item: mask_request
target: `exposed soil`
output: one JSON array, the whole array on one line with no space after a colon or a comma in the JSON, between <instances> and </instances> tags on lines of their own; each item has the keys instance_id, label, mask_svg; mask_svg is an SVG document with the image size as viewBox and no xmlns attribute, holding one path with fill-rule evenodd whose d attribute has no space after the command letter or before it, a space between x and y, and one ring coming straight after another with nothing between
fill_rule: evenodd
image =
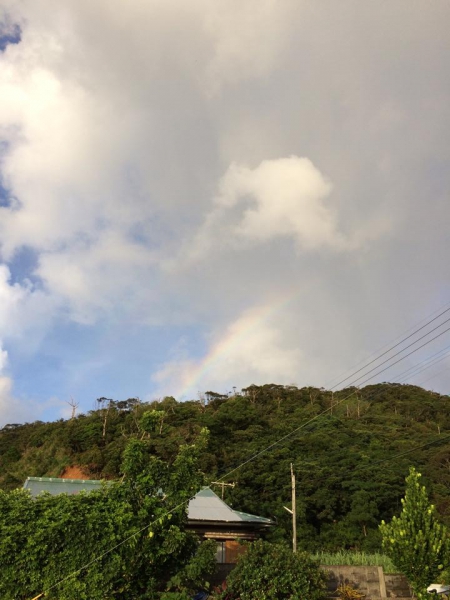
<instances>
[{"instance_id":1,"label":"exposed soil","mask_svg":"<svg viewBox=\"0 0 450 600\"><path fill-rule=\"evenodd\" d=\"M90 479L90 476L83 472L81 468L79 466L75 465L74 466L70 466L66 467L61 475L62 480L63 479L82 479L86 480Z\"/></svg>"}]
</instances>

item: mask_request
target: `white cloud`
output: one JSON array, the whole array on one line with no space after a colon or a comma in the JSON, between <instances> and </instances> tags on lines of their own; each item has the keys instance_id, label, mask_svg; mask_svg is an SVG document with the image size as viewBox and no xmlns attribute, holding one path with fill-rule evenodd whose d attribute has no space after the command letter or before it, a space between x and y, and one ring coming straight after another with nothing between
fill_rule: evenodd
<instances>
[{"instance_id":1,"label":"white cloud","mask_svg":"<svg viewBox=\"0 0 450 600\"><path fill-rule=\"evenodd\" d=\"M299 249L310 251L328 247L337 250L349 249L352 245L339 230L336 216L324 202L331 192L332 186L308 158L290 157L263 161L254 169L235 164L231 165L220 181L218 194L214 202L214 206L196 237L189 253L191 259L208 257L212 249L225 245L236 245L241 248L246 245L263 243L279 238L288 238L293 239Z\"/></svg>"},{"instance_id":2,"label":"white cloud","mask_svg":"<svg viewBox=\"0 0 450 600\"><path fill-rule=\"evenodd\" d=\"M248 306L266 303L273 292L297 285L305 295L298 310L286 310L286 323L262 323L244 343L246 357L237 348L224 360L226 377L289 377L297 355L294 331L310 321L309 339L329 341L316 351L301 376L327 371L335 355L352 363L356 353L380 342L381 321L389 332L410 314L420 314L436 304L446 263L448 209L449 85L442 73L449 72L448 2L439 0L426 12L404 0L382 7L350 0L335 5L286 0L173 0L88 1L3 0L11 20L22 24L23 40L0 55L0 106L1 182L12 191L12 207L0 207L1 260L13 269L24 245L35 255L37 284L10 278L6 265L0 266L0 337L13 357L19 352L37 352L39 341L69 319L93 328L103 319L114 340L115 327L138 323L142 338L149 337L149 324L165 325L172 341L161 342L161 360L167 366L156 376L167 383L183 368L182 384L199 365L189 354L170 362L167 349L177 336L171 327L189 324L197 335L209 335L211 352L234 331L233 324L245 322ZM210 384L226 385L218 368ZM143 357L140 373L153 370Z\"/></svg>"},{"instance_id":3,"label":"white cloud","mask_svg":"<svg viewBox=\"0 0 450 600\"><path fill-rule=\"evenodd\" d=\"M21 413L20 406L17 400L13 397L12 392L13 383L12 379L5 374L8 362L8 353L0 347L0 426L5 424L11 417L17 418Z\"/></svg>"},{"instance_id":4,"label":"white cloud","mask_svg":"<svg viewBox=\"0 0 450 600\"><path fill-rule=\"evenodd\" d=\"M133 303L133 298L138 298L140 289L137 283L140 278L143 283L151 284L152 270L155 265L156 259L148 249L141 245L126 239L121 233L113 231L106 231L93 243L79 243L62 252L42 254L37 272L53 295L61 299L69 309L74 320L81 323L91 324L120 306L127 307L127 301Z\"/></svg>"},{"instance_id":5,"label":"white cloud","mask_svg":"<svg viewBox=\"0 0 450 600\"><path fill-rule=\"evenodd\" d=\"M0 375L0 427L12 420L16 422L21 419L22 413L20 409L20 405L17 400L12 397L12 380L8 377ZM19 408L19 411L16 409Z\"/></svg>"},{"instance_id":6,"label":"white cloud","mask_svg":"<svg viewBox=\"0 0 450 600\"><path fill-rule=\"evenodd\" d=\"M50 295L26 280L22 284L11 282L11 275L9 267L4 264L0 264L0 339L8 343L12 341L20 342L25 353L34 351L53 322L58 317L61 306L60 298Z\"/></svg>"}]
</instances>

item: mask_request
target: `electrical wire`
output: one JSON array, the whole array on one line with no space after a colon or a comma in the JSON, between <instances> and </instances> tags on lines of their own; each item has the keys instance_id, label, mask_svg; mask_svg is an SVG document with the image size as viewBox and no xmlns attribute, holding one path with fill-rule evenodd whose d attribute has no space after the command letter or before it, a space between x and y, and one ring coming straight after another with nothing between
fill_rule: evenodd
<instances>
[{"instance_id":1,"label":"electrical wire","mask_svg":"<svg viewBox=\"0 0 450 600\"><path fill-rule=\"evenodd\" d=\"M438 359L436 359L429 364L417 370L411 374L399 380L398 382L401 383L405 382L405 381L415 377L430 368L435 366L441 362L449 358L450 354L450 352L446 352L443 356Z\"/></svg>"},{"instance_id":2,"label":"electrical wire","mask_svg":"<svg viewBox=\"0 0 450 600\"><path fill-rule=\"evenodd\" d=\"M261 450L239 465L217 479L219 482L227 478L232 474L250 462L251 462L263 454L277 446L297 433L311 423L329 412L335 407L338 406L355 395L359 390L359 386L357 389L338 401L333 405L316 415L287 434L283 436L265 448ZM448 328L430 340L429 340L403 357L399 359L394 363L386 367L359 384L362 385L406 358L440 337L450 330L450 328Z\"/></svg>"},{"instance_id":3,"label":"electrical wire","mask_svg":"<svg viewBox=\"0 0 450 600\"><path fill-rule=\"evenodd\" d=\"M447 319L439 325L428 332L413 342L409 344L404 348L400 350L390 357L386 359L368 371L364 373L351 383L353 384L362 378L366 376L374 371L384 364L403 353L406 350L413 346L417 343L422 340L445 324L450 321L450 317L449 319ZM387 368L389 368L398 363L394 363ZM432 339L432 341L441 335L441 334ZM443 332L444 334L448 329ZM360 371L364 369L364 366Z\"/></svg>"},{"instance_id":4,"label":"electrical wire","mask_svg":"<svg viewBox=\"0 0 450 600\"><path fill-rule=\"evenodd\" d=\"M84 565L77 570L71 573L48 588L38 596L36 598L47 595L52 590L68 580L71 579L90 566L122 545L146 530L171 513L178 510L190 502L191 498L190 498L173 508L168 510L162 515L136 532L135 532L111 548L107 550Z\"/></svg>"},{"instance_id":5,"label":"electrical wire","mask_svg":"<svg viewBox=\"0 0 450 600\"><path fill-rule=\"evenodd\" d=\"M229 477L230 475L291 437L310 424L356 394L360 389L356 389L347 396L343 398L327 409L316 415L289 433L283 436L268 446L215 480L219 482ZM68 575L51 586L42 593L44 595L66 581L74 577L84 570L128 541L152 526L160 519L188 504L190 499L187 500L168 510L162 515L136 532L132 534L111 548L73 572ZM450 330L450 327L430 340L420 346L395 362L376 373L360 384L362 385L424 347ZM438 326L385 361L368 372L357 378L357 381L393 358L419 341L424 338L450 320L449 318ZM450 310L449 308L417 330L412 334L406 337L403 342L441 316ZM389 349L377 358L380 358L390 351ZM401 344L400 342L390 349L391 350ZM363 367L353 374L356 374L365 368ZM367 367L375 361L371 361L365 366ZM342 381L345 381L352 376L350 376Z\"/></svg>"},{"instance_id":6,"label":"electrical wire","mask_svg":"<svg viewBox=\"0 0 450 600\"><path fill-rule=\"evenodd\" d=\"M426 342L414 350L399 359L390 365L381 370L374 374L370 377L359 384L358 385L360 386L370 380L389 369L410 356L430 343L434 341L449 331L450 331L450 327L445 330L436 336ZM405 349L409 348L411 346L407 346ZM398 355L394 355L393 358ZM357 381L361 378L359 378L355 381ZM367 372L364 376L368 374Z\"/></svg>"},{"instance_id":7,"label":"electrical wire","mask_svg":"<svg viewBox=\"0 0 450 600\"><path fill-rule=\"evenodd\" d=\"M437 352L426 359L394 376L395 380L397 381L406 375L406 379L409 379L409 377L414 377L420 372L436 364L447 357L450 351L450 346L446 346L446 347ZM443 354L444 353L443 357L437 360L438 356ZM425 367L424 364L430 362L430 364Z\"/></svg>"},{"instance_id":8,"label":"electrical wire","mask_svg":"<svg viewBox=\"0 0 450 600\"><path fill-rule=\"evenodd\" d=\"M450 439L450 434L445 436L439 436L439 438L414 447L410 449L396 454L388 458L375 461L370 461L370 463L352 469L352 474L359 473L359 472L397 459L412 453L419 450L436 444ZM328 480L326 478L322 478L318 479L314 479L314 484L321 483ZM265 499L269 498L274 495L279 493L277 491L272 494L265 495ZM265 489L262 487L255 491L255 494L257 494Z\"/></svg>"},{"instance_id":9,"label":"electrical wire","mask_svg":"<svg viewBox=\"0 0 450 600\"><path fill-rule=\"evenodd\" d=\"M441 374L448 371L450 368L450 367L446 367L446 368L442 370L428 378L420 382L420 385L429 381L435 377L436 377Z\"/></svg>"},{"instance_id":10,"label":"electrical wire","mask_svg":"<svg viewBox=\"0 0 450 600\"><path fill-rule=\"evenodd\" d=\"M372 364L399 346L419 332L446 313L450 310L450 306L432 319L428 321L422 326L417 329L410 334L370 361L362 367L340 381L329 389L333 390L334 389ZM437 328L433 329L430 333L441 326L445 323L449 321L450 319L448 319L440 324ZM411 344L412 345L418 341L424 338L420 338ZM422 337L426 337L427 333Z\"/></svg>"}]
</instances>

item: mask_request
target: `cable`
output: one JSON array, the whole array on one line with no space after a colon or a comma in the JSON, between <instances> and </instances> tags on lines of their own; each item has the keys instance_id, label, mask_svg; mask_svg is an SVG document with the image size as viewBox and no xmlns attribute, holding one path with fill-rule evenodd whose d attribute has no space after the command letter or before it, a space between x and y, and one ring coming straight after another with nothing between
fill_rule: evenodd
<instances>
[{"instance_id":1,"label":"cable","mask_svg":"<svg viewBox=\"0 0 450 600\"><path fill-rule=\"evenodd\" d=\"M229 477L233 473L250 462L251 462L266 452L270 450L298 432L312 422L324 415L337 406L338 406L353 396L359 391L359 386L357 389L328 408L313 417L289 433L283 436L265 448L258 452L242 463L217 479L218 482ZM450 327L445 330L430 340L429 340L400 359L376 373L358 385L360 386L403 360L416 352L436 339L440 337L450 330Z\"/></svg>"},{"instance_id":2,"label":"cable","mask_svg":"<svg viewBox=\"0 0 450 600\"><path fill-rule=\"evenodd\" d=\"M358 467L354 470L357 471L370 467L371 467L388 462L391 460L401 457L421 449L445 440L450 439L450 433L449 435L441 437L435 440L421 445L393 456L389 458L374 462L371 464L364 467Z\"/></svg>"},{"instance_id":3,"label":"cable","mask_svg":"<svg viewBox=\"0 0 450 600\"><path fill-rule=\"evenodd\" d=\"M450 307L432 319L403 339L378 356L356 371L340 381L331 388L330 389L332 390L346 381L375 362L388 353L400 345L443 315L449 311L450 311ZM448 319L440 324L437 328L433 329L430 333L441 326L445 323L449 321L450 319ZM418 341L424 338L418 338L420 339L415 341L412 345ZM426 337L427 333L422 337Z\"/></svg>"},{"instance_id":4,"label":"cable","mask_svg":"<svg viewBox=\"0 0 450 600\"><path fill-rule=\"evenodd\" d=\"M388 362L397 356L401 354L406 350L413 346L418 342L425 338L432 333L441 327L441 326L450 321L450 317L442 323L436 327L413 342L408 345L404 348L385 360L357 378L357 379L352 382L353 384L360 379L364 377L378 368L387 362ZM448 329L443 332L444 334ZM437 338L432 338L434 339L430 341L432 341Z\"/></svg>"},{"instance_id":5,"label":"cable","mask_svg":"<svg viewBox=\"0 0 450 600\"><path fill-rule=\"evenodd\" d=\"M87 568L128 541L144 531L172 512L174 512L186 504L190 502L191 498L190 498L173 508L168 510L156 519L136 532L132 534L114 546L93 559L77 570L71 573L42 592L40 596L39 595L35 598L39 598L52 590L66 581L74 577Z\"/></svg>"},{"instance_id":6,"label":"cable","mask_svg":"<svg viewBox=\"0 0 450 600\"><path fill-rule=\"evenodd\" d=\"M361 360L351 368L349 368L346 372L350 371L353 372L360 365L373 357L377 357L374 359L376 360L380 352L381 352L388 346L389 346L398 340L404 341L404 336L417 327L426 321L429 323L429 319L435 315L435 314L449 306L450 306L450 301L432 312L428 316L423 318L414 325L406 330L401 334L385 344L377 350L371 354L369 356L366 360ZM328 389L331 389L334 381L340 378L344 375L343 374L335 377L327 383L324 387ZM443 312L439 315L437 316L442 316ZM350 378L353 375L349 375Z\"/></svg>"},{"instance_id":7,"label":"cable","mask_svg":"<svg viewBox=\"0 0 450 600\"><path fill-rule=\"evenodd\" d=\"M216 480L221 481L226 478L239 469L281 443L340 404L357 393L357 389L327 409L316 415L289 433L283 436L265 448L255 454L222 476ZM168 510L165 513L150 523L126 538L88 563L59 581L43 592L44 595L65 581L72 578L91 565L113 551L120 546L144 531L153 525L160 519L186 505L191 500L189 499ZM450 327L430 340L429 340L391 365L389 365L360 384L361 385L388 369L438 338L450 330ZM450 318L399 352L382 363L384 364L434 331L450 320ZM367 375L381 365L376 367L363 375L358 377L356 381ZM449 308L428 323L429 324L446 312L448 312ZM416 333L426 326L426 324L415 332ZM355 374L364 369L364 367L358 370ZM414 333L403 340L409 339ZM381 356L386 355L385 351ZM371 361L367 366L375 361Z\"/></svg>"},{"instance_id":8,"label":"cable","mask_svg":"<svg viewBox=\"0 0 450 600\"><path fill-rule=\"evenodd\" d=\"M450 353L450 352L447 352L447 353L438 359L433 361L429 364L417 370L411 374L407 376L398 382L402 383L408 379L416 377L416 376L432 367L433 367L449 357ZM420 362L419 365L420 367Z\"/></svg>"},{"instance_id":9,"label":"cable","mask_svg":"<svg viewBox=\"0 0 450 600\"><path fill-rule=\"evenodd\" d=\"M450 351L450 346L447 346L434 354L430 356L426 359L398 374L398 375L394 376L396 380L402 377L411 371L412 371L406 378L413 377L418 373L414 373L418 368L420 372L436 364L442 360L447 356ZM443 353L445 352L444 356L438 360L431 360L435 358L436 358ZM430 361L430 364L425 367L421 368L419 367Z\"/></svg>"},{"instance_id":10,"label":"cable","mask_svg":"<svg viewBox=\"0 0 450 600\"><path fill-rule=\"evenodd\" d=\"M372 468L381 464L397 459L421 449L435 444L450 439L450 434L446 436L441 436L437 439L415 447L409 450L401 452L392 456L388 458L377 461L372 461L365 465L356 468L352 470L352 474L368 469L369 467ZM320 483L327 480L324 478L314 480L314 483ZM262 487L255 491L256 494L260 492L265 488ZM279 492L277 491L265 497L267 498L274 495Z\"/></svg>"},{"instance_id":11,"label":"cable","mask_svg":"<svg viewBox=\"0 0 450 600\"><path fill-rule=\"evenodd\" d=\"M420 386L421 385L443 373L449 370L450 367L446 367L446 368L442 370L437 373L426 379L421 382L420 381Z\"/></svg>"},{"instance_id":12,"label":"cable","mask_svg":"<svg viewBox=\"0 0 450 600\"><path fill-rule=\"evenodd\" d=\"M359 384L360 386L392 367L419 350L433 341L437 339L449 331L450 331L450 328L447 329L409 353L393 363L393 364L387 366ZM394 355L393 358L398 355ZM406 349L411 346L408 346ZM366 373L364 376L368 374Z\"/></svg>"}]
</instances>

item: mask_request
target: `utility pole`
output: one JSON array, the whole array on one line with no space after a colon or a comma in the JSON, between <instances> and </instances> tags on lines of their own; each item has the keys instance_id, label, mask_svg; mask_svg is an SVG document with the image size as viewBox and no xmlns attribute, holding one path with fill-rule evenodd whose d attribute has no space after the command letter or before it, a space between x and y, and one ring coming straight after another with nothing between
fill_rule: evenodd
<instances>
[{"instance_id":1,"label":"utility pole","mask_svg":"<svg viewBox=\"0 0 450 600\"><path fill-rule=\"evenodd\" d=\"M292 462L290 466L291 470L291 474L292 494L292 509L293 515L292 513L293 521L293 552L296 553L297 549L297 542L296 519L296 487L295 474L293 470L293 466Z\"/></svg>"},{"instance_id":2,"label":"utility pole","mask_svg":"<svg viewBox=\"0 0 450 600\"><path fill-rule=\"evenodd\" d=\"M224 489L225 487L229 487L233 488L237 485L236 484L235 482L231 483L217 482L211 482L211 485L217 485L221 486L222 490L221 495L223 501L224 497Z\"/></svg>"},{"instance_id":3,"label":"utility pole","mask_svg":"<svg viewBox=\"0 0 450 600\"><path fill-rule=\"evenodd\" d=\"M291 478L292 500L292 510L286 507L283 507L292 515L293 529L293 535L292 542L293 552L296 553L297 549L297 542L296 519L296 490L295 475L293 469L293 465L291 462L290 466L291 472Z\"/></svg>"}]
</instances>

